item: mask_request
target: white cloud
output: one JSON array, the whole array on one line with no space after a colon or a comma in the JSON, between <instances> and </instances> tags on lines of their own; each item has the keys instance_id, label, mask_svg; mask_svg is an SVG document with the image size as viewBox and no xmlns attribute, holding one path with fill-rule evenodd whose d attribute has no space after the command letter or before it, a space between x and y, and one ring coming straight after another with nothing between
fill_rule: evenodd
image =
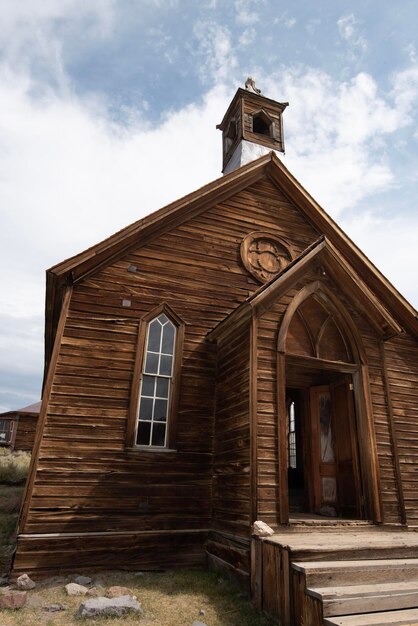
<instances>
[{"instance_id":1,"label":"white cloud","mask_svg":"<svg viewBox=\"0 0 418 626\"><path fill-rule=\"evenodd\" d=\"M416 279L416 273L418 261L417 243L418 225L418 215L416 214L407 219L400 215L383 216L377 212L364 210L354 216L348 216L343 220L342 225L348 234L371 260L377 265L379 269L411 303L418 304L418 283Z\"/></svg>"},{"instance_id":2,"label":"white cloud","mask_svg":"<svg viewBox=\"0 0 418 626\"><path fill-rule=\"evenodd\" d=\"M356 19L353 13L341 17L337 22L337 25L340 36L351 46L358 49L363 52L367 51L368 45L367 41L358 31L359 22Z\"/></svg>"},{"instance_id":3,"label":"white cloud","mask_svg":"<svg viewBox=\"0 0 418 626\"><path fill-rule=\"evenodd\" d=\"M293 28L296 24L297 23L295 18L293 17L289 17L288 13L286 12L280 16L275 18L274 20L274 24L280 24L284 25L287 29L289 29Z\"/></svg>"},{"instance_id":4,"label":"white cloud","mask_svg":"<svg viewBox=\"0 0 418 626\"><path fill-rule=\"evenodd\" d=\"M254 42L256 36L256 32L254 28L246 28L241 34L239 38L239 44L242 46L247 46Z\"/></svg>"},{"instance_id":5,"label":"white cloud","mask_svg":"<svg viewBox=\"0 0 418 626\"><path fill-rule=\"evenodd\" d=\"M194 33L198 46L197 52L191 49L191 53L198 57L199 61L199 73L203 82L214 82L218 83L227 80L237 66L237 59L233 49L231 33L227 27L221 25L216 22L207 20L199 20L194 27Z\"/></svg>"},{"instance_id":6,"label":"white cloud","mask_svg":"<svg viewBox=\"0 0 418 626\"><path fill-rule=\"evenodd\" d=\"M368 74L360 73L348 82L339 82L331 79L327 74L314 70L285 70L281 75L280 93L274 80L267 78L264 91L279 99L290 100L290 105L284 114L285 140L288 147L286 162L312 194L336 217L354 206L363 198L390 189L394 184L394 176L388 155L387 142L389 136L406 125L405 109L407 105L404 101L393 103L391 98L384 98L378 92L376 83Z\"/></svg>"},{"instance_id":7,"label":"white cloud","mask_svg":"<svg viewBox=\"0 0 418 626\"><path fill-rule=\"evenodd\" d=\"M255 23L259 21L259 16L257 12L253 10L253 4L255 7L261 3L260 0L235 0L234 4L236 15L236 22L241 25L247 26Z\"/></svg>"}]
</instances>

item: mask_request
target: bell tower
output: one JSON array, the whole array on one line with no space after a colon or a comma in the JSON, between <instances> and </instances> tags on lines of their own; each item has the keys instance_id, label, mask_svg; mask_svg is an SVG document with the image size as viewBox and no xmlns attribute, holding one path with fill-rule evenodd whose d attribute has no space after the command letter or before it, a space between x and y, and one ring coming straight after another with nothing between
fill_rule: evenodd
<instances>
[{"instance_id":1,"label":"bell tower","mask_svg":"<svg viewBox=\"0 0 418 626\"><path fill-rule=\"evenodd\" d=\"M273 150L284 153L284 143L282 113L289 104L275 101L263 96L252 78L248 77L244 88L239 88L227 110L221 123L216 127L222 131L223 159L223 173L225 174Z\"/></svg>"}]
</instances>

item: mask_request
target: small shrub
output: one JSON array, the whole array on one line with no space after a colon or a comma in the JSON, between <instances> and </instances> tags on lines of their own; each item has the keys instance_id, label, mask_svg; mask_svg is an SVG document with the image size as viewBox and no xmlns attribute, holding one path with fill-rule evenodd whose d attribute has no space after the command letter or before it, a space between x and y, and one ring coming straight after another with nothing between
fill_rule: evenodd
<instances>
[{"instance_id":1,"label":"small shrub","mask_svg":"<svg viewBox=\"0 0 418 626\"><path fill-rule=\"evenodd\" d=\"M18 484L24 482L27 478L31 454L30 453L21 451L12 452L8 449L8 453L0 455L0 483L9 484ZM2 450L6 450L3 447Z\"/></svg>"}]
</instances>

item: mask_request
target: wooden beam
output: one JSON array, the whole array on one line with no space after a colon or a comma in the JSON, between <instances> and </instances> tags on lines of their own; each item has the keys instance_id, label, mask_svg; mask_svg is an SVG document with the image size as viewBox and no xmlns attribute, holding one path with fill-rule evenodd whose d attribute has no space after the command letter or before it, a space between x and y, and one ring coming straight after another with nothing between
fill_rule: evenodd
<instances>
[{"instance_id":1,"label":"wooden beam","mask_svg":"<svg viewBox=\"0 0 418 626\"><path fill-rule=\"evenodd\" d=\"M397 489L399 502L400 519L402 524L406 524L407 521L404 495L403 491L402 478L398 450L398 440L395 421L388 373L385 347L385 343L383 340L380 344L381 355L383 368L382 369L385 391L388 409L389 423L389 427L395 475Z\"/></svg>"}]
</instances>

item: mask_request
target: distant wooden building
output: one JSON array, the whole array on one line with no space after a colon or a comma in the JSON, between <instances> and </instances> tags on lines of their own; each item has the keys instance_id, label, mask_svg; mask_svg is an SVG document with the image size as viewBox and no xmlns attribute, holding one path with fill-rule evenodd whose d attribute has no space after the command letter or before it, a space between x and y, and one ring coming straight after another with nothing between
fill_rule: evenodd
<instances>
[{"instance_id":1,"label":"distant wooden building","mask_svg":"<svg viewBox=\"0 0 418 626\"><path fill-rule=\"evenodd\" d=\"M16 450L32 451L34 443L41 402L38 402L17 410L7 412L0 414L0 445L9 447Z\"/></svg>"},{"instance_id":2,"label":"distant wooden building","mask_svg":"<svg viewBox=\"0 0 418 626\"><path fill-rule=\"evenodd\" d=\"M323 520L330 524L343 520L402 528L418 526L418 314L289 172L275 152L284 150L282 117L286 104L265 98L249 80L235 95L222 122L224 176L47 271L46 346L46 375L38 433L20 525L14 572L42 573L107 567L147 569L198 565L210 560L249 584L251 568L251 526L259 518L277 530Z\"/></svg>"}]
</instances>

